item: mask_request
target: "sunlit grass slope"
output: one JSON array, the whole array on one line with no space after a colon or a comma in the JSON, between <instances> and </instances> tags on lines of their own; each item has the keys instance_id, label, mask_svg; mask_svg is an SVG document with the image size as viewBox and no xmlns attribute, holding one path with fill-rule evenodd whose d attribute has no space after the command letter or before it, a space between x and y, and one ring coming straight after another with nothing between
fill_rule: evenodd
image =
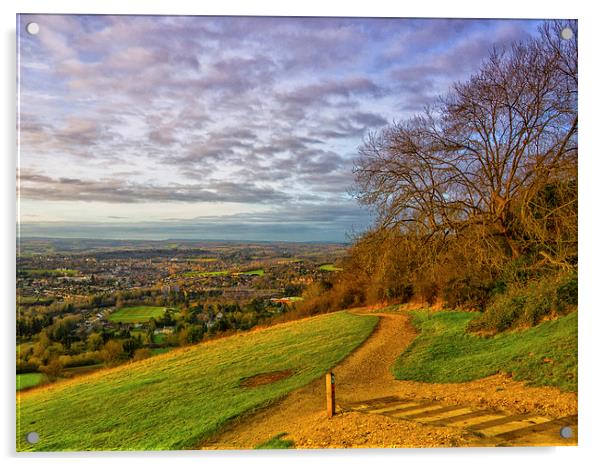
<instances>
[{"instance_id":1,"label":"sunlit grass slope","mask_svg":"<svg viewBox=\"0 0 602 466\"><path fill-rule=\"evenodd\" d=\"M421 332L392 367L396 379L426 382L464 382L492 375L500 371L511 373L516 380L524 380L533 385L550 385L569 391L577 391L577 311L553 321L548 321L522 331L508 331L487 338L465 333L466 325L475 317L475 313L463 312L440 312L416 311L412 313L414 326Z\"/></svg>"},{"instance_id":2,"label":"sunlit grass slope","mask_svg":"<svg viewBox=\"0 0 602 466\"><path fill-rule=\"evenodd\" d=\"M320 376L346 356L370 335L377 321L376 316L361 316L340 312L288 323L258 331L222 339L175 351L139 362L18 395L17 440L19 450L153 450L190 448L228 421L251 409L263 406ZM294 375L271 384L245 388L239 385L241 380L260 373L277 371L293 369ZM40 443L29 446L24 440L26 433L34 430L40 434Z\"/></svg>"}]
</instances>

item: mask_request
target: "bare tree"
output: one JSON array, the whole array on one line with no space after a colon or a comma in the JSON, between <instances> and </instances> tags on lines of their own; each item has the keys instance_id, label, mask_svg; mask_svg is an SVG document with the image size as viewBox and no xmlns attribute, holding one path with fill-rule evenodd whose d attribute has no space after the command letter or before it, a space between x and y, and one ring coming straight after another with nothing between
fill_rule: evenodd
<instances>
[{"instance_id":1,"label":"bare tree","mask_svg":"<svg viewBox=\"0 0 602 466\"><path fill-rule=\"evenodd\" d=\"M551 235L546 229L551 217L558 219L559 212L566 212L566 205L550 205L546 213L535 214L534 203L548 187L576 185L577 147L577 22L554 22L543 25L537 39L515 44L507 50L493 50L481 69L466 82L454 85L450 93L423 115L391 126L376 134L370 135L361 148L355 167L358 200L377 209L381 227L408 230L409 226L426 240L456 236L468 231L479 236L481 244L504 249L513 257L518 257L535 242L548 241L553 236L561 242L576 242L576 197L564 196L562 203L571 203L570 211L575 213L574 221L575 235L566 235L555 225ZM547 244L542 256L552 261L568 259ZM572 40L561 39L560 31L568 26L575 32ZM572 190L563 188L565 195Z\"/></svg>"}]
</instances>

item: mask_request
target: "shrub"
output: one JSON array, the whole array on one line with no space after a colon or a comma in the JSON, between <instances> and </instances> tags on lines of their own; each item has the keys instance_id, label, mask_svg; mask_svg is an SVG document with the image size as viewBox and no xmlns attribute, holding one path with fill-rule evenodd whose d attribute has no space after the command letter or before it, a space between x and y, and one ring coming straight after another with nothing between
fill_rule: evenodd
<instances>
[{"instance_id":1,"label":"shrub","mask_svg":"<svg viewBox=\"0 0 602 466\"><path fill-rule=\"evenodd\" d=\"M562 311L571 306L577 306L578 302L578 279L576 274L572 274L562 278L556 292L556 299L558 308Z\"/></svg>"},{"instance_id":2,"label":"shrub","mask_svg":"<svg viewBox=\"0 0 602 466\"><path fill-rule=\"evenodd\" d=\"M61 376L63 372L64 367L62 363L60 362L59 358L54 358L49 361L47 365L40 366L40 371L47 376L49 380L55 380Z\"/></svg>"},{"instance_id":3,"label":"shrub","mask_svg":"<svg viewBox=\"0 0 602 466\"><path fill-rule=\"evenodd\" d=\"M536 325L546 318L568 313L577 306L577 277L573 274L542 278L524 285L509 286L506 292L495 296L482 315L472 321L469 326L469 330L494 330L499 332L518 326L532 326Z\"/></svg>"},{"instance_id":4,"label":"shrub","mask_svg":"<svg viewBox=\"0 0 602 466\"><path fill-rule=\"evenodd\" d=\"M427 281L418 281L413 288L415 290L415 294L431 306L436 302L438 297L439 291L437 284ZM410 291L412 288L410 285ZM411 291L410 296L411 298Z\"/></svg>"},{"instance_id":5,"label":"shrub","mask_svg":"<svg viewBox=\"0 0 602 466\"><path fill-rule=\"evenodd\" d=\"M16 374L35 372L39 370L40 363L39 359L33 357L27 360L23 359L17 359L16 368Z\"/></svg>"},{"instance_id":6,"label":"shrub","mask_svg":"<svg viewBox=\"0 0 602 466\"><path fill-rule=\"evenodd\" d=\"M115 340L109 340L104 346L103 350L100 351L100 358L104 361L106 365L111 366L119 363L125 356L123 349L123 345L119 342Z\"/></svg>"},{"instance_id":7,"label":"shrub","mask_svg":"<svg viewBox=\"0 0 602 466\"><path fill-rule=\"evenodd\" d=\"M152 356L152 353L150 349L146 348L140 348L135 351L133 358L133 361L138 361L146 359Z\"/></svg>"},{"instance_id":8,"label":"shrub","mask_svg":"<svg viewBox=\"0 0 602 466\"><path fill-rule=\"evenodd\" d=\"M99 363L101 360L100 351L92 351L74 355L65 355L59 356L59 360L63 365L65 367L77 367L91 365Z\"/></svg>"},{"instance_id":9,"label":"shrub","mask_svg":"<svg viewBox=\"0 0 602 466\"><path fill-rule=\"evenodd\" d=\"M442 297L446 306L452 308L461 307L465 309L482 311L486 306L491 294L492 284L484 282L472 277L465 277L452 280L445 284L442 291Z\"/></svg>"},{"instance_id":10,"label":"shrub","mask_svg":"<svg viewBox=\"0 0 602 466\"><path fill-rule=\"evenodd\" d=\"M480 317L471 321L469 327L471 330L484 329L503 331L509 328L518 320L522 313L525 304L526 298L520 295L515 296L506 294L497 298L493 302Z\"/></svg>"}]
</instances>

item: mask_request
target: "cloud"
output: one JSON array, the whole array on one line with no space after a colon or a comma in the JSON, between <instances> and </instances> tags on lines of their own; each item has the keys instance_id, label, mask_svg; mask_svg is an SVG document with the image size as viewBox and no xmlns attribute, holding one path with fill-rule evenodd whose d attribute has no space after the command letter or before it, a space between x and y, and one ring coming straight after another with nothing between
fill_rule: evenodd
<instances>
[{"instance_id":1,"label":"cloud","mask_svg":"<svg viewBox=\"0 0 602 466\"><path fill-rule=\"evenodd\" d=\"M31 37L20 27L20 133L22 197L34 201L22 215L45 215L42 201L79 201L135 204L146 202L176 203L227 202L262 206L285 203L290 208L308 202L338 205L353 201L347 193L352 182L352 161L366 134L408 116L430 102L454 81L468 77L494 44L506 44L515 37L526 37L538 23L531 21L441 20L418 19L218 17L75 15L20 15L22 25L34 20L41 25L40 34Z\"/></svg>"},{"instance_id":2,"label":"cloud","mask_svg":"<svg viewBox=\"0 0 602 466\"><path fill-rule=\"evenodd\" d=\"M529 37L528 27L522 22L494 21L443 20L430 22L427 27L420 31L414 31L410 41L395 51L400 57L409 54L407 47L414 45L419 50L425 50L437 44L447 41L446 47L436 47L432 53L425 53L422 60L412 60L405 64L393 66L389 72L393 87L401 96L402 108L412 112L420 110L432 102L440 95L445 94L453 83L471 75L494 48L502 49L515 41L523 40Z\"/></svg>"},{"instance_id":3,"label":"cloud","mask_svg":"<svg viewBox=\"0 0 602 466\"><path fill-rule=\"evenodd\" d=\"M205 183L189 184L172 184L161 186L129 182L117 179L108 179L96 181L62 177L54 178L32 172L22 172L19 179L21 188L20 193L24 198L41 200L105 202L110 203L176 202L196 203L201 202L271 203L288 201L289 196L270 188L256 185L221 181L213 181Z\"/></svg>"},{"instance_id":4,"label":"cloud","mask_svg":"<svg viewBox=\"0 0 602 466\"><path fill-rule=\"evenodd\" d=\"M352 121L367 128L373 128L383 126L388 123L386 119L379 115L374 113L366 112L357 112L350 116Z\"/></svg>"},{"instance_id":5,"label":"cloud","mask_svg":"<svg viewBox=\"0 0 602 466\"><path fill-rule=\"evenodd\" d=\"M370 78L359 76L355 76L340 80L327 80L307 85L303 85L281 95L282 102L286 104L301 105L324 104L330 99L335 97L346 98L365 95L369 96L376 97L382 94L382 90Z\"/></svg>"}]
</instances>

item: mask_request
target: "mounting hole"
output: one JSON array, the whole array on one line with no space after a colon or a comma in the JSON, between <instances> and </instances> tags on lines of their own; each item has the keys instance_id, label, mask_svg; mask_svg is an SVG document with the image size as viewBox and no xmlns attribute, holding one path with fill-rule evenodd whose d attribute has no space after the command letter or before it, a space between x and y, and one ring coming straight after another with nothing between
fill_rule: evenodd
<instances>
[{"instance_id":1,"label":"mounting hole","mask_svg":"<svg viewBox=\"0 0 602 466\"><path fill-rule=\"evenodd\" d=\"M566 439L574 437L573 436L573 430L571 427L567 426L560 428L560 435L561 437Z\"/></svg>"},{"instance_id":2,"label":"mounting hole","mask_svg":"<svg viewBox=\"0 0 602 466\"><path fill-rule=\"evenodd\" d=\"M567 27L563 29L562 28L561 35L562 39L567 40L569 40L573 38L574 34L571 28Z\"/></svg>"},{"instance_id":3,"label":"mounting hole","mask_svg":"<svg viewBox=\"0 0 602 466\"><path fill-rule=\"evenodd\" d=\"M26 434L26 439L27 443L31 444L35 444L39 442L40 438L39 434L36 432L30 432Z\"/></svg>"},{"instance_id":4,"label":"mounting hole","mask_svg":"<svg viewBox=\"0 0 602 466\"><path fill-rule=\"evenodd\" d=\"M26 25L26 31L31 35L36 35L39 33L40 27L39 29L39 24L35 22L31 22Z\"/></svg>"}]
</instances>

